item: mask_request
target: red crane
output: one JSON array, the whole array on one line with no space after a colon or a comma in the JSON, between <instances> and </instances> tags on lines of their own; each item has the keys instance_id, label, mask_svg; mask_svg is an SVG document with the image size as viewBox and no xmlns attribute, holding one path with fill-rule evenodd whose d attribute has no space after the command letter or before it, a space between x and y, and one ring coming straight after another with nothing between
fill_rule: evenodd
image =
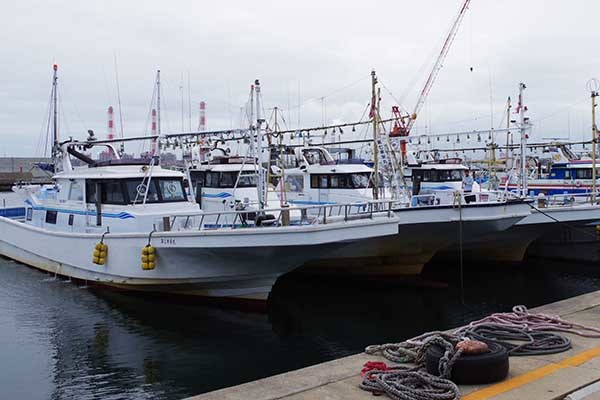
<instances>
[{"instance_id":1,"label":"red crane","mask_svg":"<svg viewBox=\"0 0 600 400\"><path fill-rule=\"evenodd\" d=\"M393 118L395 118L394 125L389 135L390 137L408 136L425 101L431 89L455 38L461 23L467 10L471 0L465 0L462 5L457 16L443 45L436 61L420 94L412 114L408 115L401 115L399 107L394 105L392 108Z\"/></svg>"}]
</instances>

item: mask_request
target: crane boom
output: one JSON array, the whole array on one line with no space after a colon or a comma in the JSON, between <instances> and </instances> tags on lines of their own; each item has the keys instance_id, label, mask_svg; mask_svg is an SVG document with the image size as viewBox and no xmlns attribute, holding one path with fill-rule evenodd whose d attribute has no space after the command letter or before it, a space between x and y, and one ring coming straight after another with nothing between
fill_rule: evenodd
<instances>
[{"instance_id":1,"label":"crane boom","mask_svg":"<svg viewBox=\"0 0 600 400\"><path fill-rule=\"evenodd\" d=\"M416 104L412 114L408 117L408 121L405 127L406 135L408 135L433 85L454 40L456 36L461 23L465 15L471 0L465 0L461 7L452 27L442 47L432 70L429 75Z\"/></svg>"}]
</instances>

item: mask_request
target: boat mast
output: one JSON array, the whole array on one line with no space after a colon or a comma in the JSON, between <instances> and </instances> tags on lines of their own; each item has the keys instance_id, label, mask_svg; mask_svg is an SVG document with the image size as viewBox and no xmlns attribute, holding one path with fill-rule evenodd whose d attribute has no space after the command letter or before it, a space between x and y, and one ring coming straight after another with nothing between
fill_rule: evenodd
<instances>
[{"instance_id":1,"label":"boat mast","mask_svg":"<svg viewBox=\"0 0 600 400\"><path fill-rule=\"evenodd\" d=\"M592 190L591 199L592 203L595 203L596 199L597 182L596 181L597 177L596 164L596 145L598 133L596 122L596 98L598 95L598 82L595 80L591 80L589 84L589 88L591 93L592 111Z\"/></svg>"},{"instance_id":2,"label":"boat mast","mask_svg":"<svg viewBox=\"0 0 600 400\"><path fill-rule=\"evenodd\" d=\"M518 109L520 116L520 140L521 162L521 183L522 195L523 197L527 196L528 191L527 182L526 154L527 142L527 128L528 120L525 116L526 107L523 100L523 93L526 88L525 83L519 83L519 98Z\"/></svg>"},{"instance_id":3,"label":"boat mast","mask_svg":"<svg viewBox=\"0 0 600 400\"><path fill-rule=\"evenodd\" d=\"M160 139L161 133L161 109L160 86L160 70L157 70L156 78L157 98L157 133ZM158 139L155 139L153 143L153 147L152 152L153 155L156 155L157 151L157 147Z\"/></svg>"},{"instance_id":4,"label":"boat mast","mask_svg":"<svg viewBox=\"0 0 600 400\"><path fill-rule=\"evenodd\" d=\"M506 129L508 130L510 129L510 125L511 119L510 121L511 106L511 97L509 96L507 101L506 116L507 123L506 125ZM511 136L511 132L507 131L506 141L506 145L505 168L508 168L509 150L510 140ZM510 152L514 151L511 148Z\"/></svg>"},{"instance_id":5,"label":"boat mast","mask_svg":"<svg viewBox=\"0 0 600 400\"><path fill-rule=\"evenodd\" d=\"M262 117L261 112L261 96L260 98L261 90L259 80L256 78L254 86L256 98L256 140L257 144L256 149L256 156L258 160L258 182L257 186L259 198L259 205L262 210L266 203L266 178L262 166L262 144L263 140L262 125L265 121Z\"/></svg>"},{"instance_id":6,"label":"boat mast","mask_svg":"<svg viewBox=\"0 0 600 400\"><path fill-rule=\"evenodd\" d=\"M52 95L53 122L52 137L53 146L52 149L52 157L55 162L55 166L59 155L59 148L58 125L58 120L57 97L57 75L58 65L54 63L53 68Z\"/></svg>"},{"instance_id":7,"label":"boat mast","mask_svg":"<svg viewBox=\"0 0 600 400\"><path fill-rule=\"evenodd\" d=\"M379 137L378 118L378 112L377 108L378 106L376 96L376 91L377 79L375 70L371 70L371 75L372 96L371 105L371 112L373 127L373 144L374 176L373 197L376 201L379 196L379 168L378 170L379 154L377 142Z\"/></svg>"}]
</instances>

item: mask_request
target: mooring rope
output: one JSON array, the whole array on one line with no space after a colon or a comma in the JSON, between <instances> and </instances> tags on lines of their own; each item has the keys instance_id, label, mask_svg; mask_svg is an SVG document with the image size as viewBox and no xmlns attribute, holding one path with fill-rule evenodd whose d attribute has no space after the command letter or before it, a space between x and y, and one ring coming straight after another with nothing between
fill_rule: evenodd
<instances>
[{"instance_id":1,"label":"mooring rope","mask_svg":"<svg viewBox=\"0 0 600 400\"><path fill-rule=\"evenodd\" d=\"M541 331L529 331L523 327L509 326L504 324L490 323L484 323L473 326L469 326L456 332L459 335L463 335L469 338L485 342L492 342L500 345L507 349L510 356L524 356L550 354L563 352L568 350L572 347L570 339L562 335L556 333Z\"/></svg>"},{"instance_id":2,"label":"mooring rope","mask_svg":"<svg viewBox=\"0 0 600 400\"><path fill-rule=\"evenodd\" d=\"M555 332L559 331L586 337L600 338L600 329L566 321L557 316L529 312L525 306L515 306L512 313L496 313L471 323L450 333L436 331L426 333L403 342L367 346L364 352L368 354L381 354L384 358L397 363L415 363L415 368L397 367L388 368L383 362L368 362L362 372L363 380L359 387L376 395L385 394L394 400L460 400L460 393L457 386L449 380L453 365L462 353L462 349L457 349L457 343L467 338L500 345L506 348L510 356L526 356L558 353L569 350L572 346L569 338ZM426 357L428 349L434 345L442 349L443 353L439 361L438 370L439 378L424 371Z\"/></svg>"},{"instance_id":3,"label":"mooring rope","mask_svg":"<svg viewBox=\"0 0 600 400\"><path fill-rule=\"evenodd\" d=\"M556 331L569 333L584 337L595 338L600 338L600 329L564 320L558 316L541 313L532 313L523 305L514 306L511 313L495 313L476 321L471 322L467 327L473 327L483 324L499 324L508 327L524 328L530 331Z\"/></svg>"},{"instance_id":4,"label":"mooring rope","mask_svg":"<svg viewBox=\"0 0 600 400\"><path fill-rule=\"evenodd\" d=\"M398 367L386 370L373 370L367 373L363 381L359 387L364 390L370 392L375 395L380 395L384 393L393 400L456 400L460 399L460 392L458 387L450 380L434 376L421 370Z\"/></svg>"}]
</instances>

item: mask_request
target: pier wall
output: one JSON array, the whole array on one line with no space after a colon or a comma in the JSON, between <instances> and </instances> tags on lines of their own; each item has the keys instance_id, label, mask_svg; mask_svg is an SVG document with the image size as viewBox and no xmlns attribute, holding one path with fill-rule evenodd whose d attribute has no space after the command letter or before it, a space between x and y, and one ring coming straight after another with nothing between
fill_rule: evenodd
<instances>
[{"instance_id":1,"label":"pier wall","mask_svg":"<svg viewBox=\"0 0 600 400\"><path fill-rule=\"evenodd\" d=\"M51 158L33 157L0 157L0 173L26 172L30 172L36 163L42 162L47 163L51 162Z\"/></svg>"}]
</instances>

